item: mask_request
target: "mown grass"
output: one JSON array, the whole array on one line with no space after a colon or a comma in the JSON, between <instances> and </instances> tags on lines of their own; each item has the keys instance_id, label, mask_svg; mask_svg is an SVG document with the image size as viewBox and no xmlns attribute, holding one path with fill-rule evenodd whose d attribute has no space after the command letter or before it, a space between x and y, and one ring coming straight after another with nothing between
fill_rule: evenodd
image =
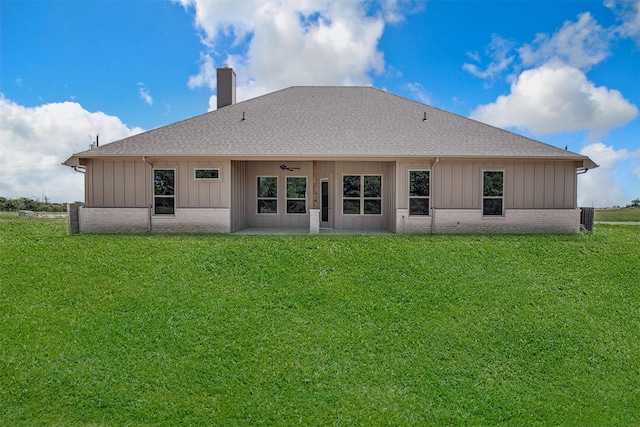
<instances>
[{"instance_id":1,"label":"mown grass","mask_svg":"<svg viewBox=\"0 0 640 427\"><path fill-rule=\"evenodd\" d=\"M627 207L625 208L618 208L596 209L594 212L594 221L617 222L640 222L640 207Z\"/></svg>"},{"instance_id":2,"label":"mown grass","mask_svg":"<svg viewBox=\"0 0 640 427\"><path fill-rule=\"evenodd\" d=\"M66 235L64 220L15 219L0 221L0 425L265 425L418 425L640 425L640 227L600 225L589 235L497 236L124 236Z\"/></svg>"}]
</instances>

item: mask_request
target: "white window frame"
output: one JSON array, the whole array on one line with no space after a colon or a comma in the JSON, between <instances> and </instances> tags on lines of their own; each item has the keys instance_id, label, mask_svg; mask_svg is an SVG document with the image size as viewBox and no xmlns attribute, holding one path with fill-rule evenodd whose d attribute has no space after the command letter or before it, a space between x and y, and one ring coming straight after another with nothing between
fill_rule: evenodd
<instances>
[{"instance_id":1,"label":"white window frame","mask_svg":"<svg viewBox=\"0 0 640 427\"><path fill-rule=\"evenodd\" d=\"M500 168L488 168L486 169L482 169L481 181L480 186L481 184L481 206L482 214L483 218L499 218L504 217L505 213L505 170ZM485 173L488 172L497 172L502 173L502 196L484 196L484 185ZM497 200L501 200L501 214L485 214L484 203L486 199Z\"/></svg>"},{"instance_id":2,"label":"white window frame","mask_svg":"<svg viewBox=\"0 0 640 427\"><path fill-rule=\"evenodd\" d=\"M195 166L193 169L193 179L196 181L204 181L208 182L213 181L220 181L221 179L221 168L219 167L203 167ZM196 176L198 170L211 171L217 171L218 177L216 178L200 178Z\"/></svg>"},{"instance_id":3,"label":"white window frame","mask_svg":"<svg viewBox=\"0 0 640 427\"><path fill-rule=\"evenodd\" d=\"M383 206L383 174L379 173L344 173L341 177L341 211L341 215L346 217L365 216L382 216L384 211ZM360 197L344 197L344 176L360 176ZM364 194L365 177L380 177L380 197L365 197ZM344 200L360 200L360 214L344 214ZM380 200L380 213L372 214L374 213L364 213L366 200Z\"/></svg>"},{"instance_id":4,"label":"white window frame","mask_svg":"<svg viewBox=\"0 0 640 427\"><path fill-rule=\"evenodd\" d=\"M409 216L414 217L426 217L431 216L431 211L432 207L431 205L432 183L432 173L431 168L412 168L408 170L407 177L407 184L408 206ZM429 172L429 196L411 196L411 172ZM411 214L411 199L426 199L428 204L427 213L426 215L418 214Z\"/></svg>"},{"instance_id":5,"label":"white window frame","mask_svg":"<svg viewBox=\"0 0 640 427\"><path fill-rule=\"evenodd\" d=\"M308 192L307 187L308 189L308 178L305 176L285 176L285 215L306 215L308 212L308 203L307 198ZM301 178L305 179L305 193L303 198L292 198L288 197L288 182L289 178ZM305 211L301 213L288 213L288 201L290 200L300 201L301 200L305 202Z\"/></svg>"},{"instance_id":6,"label":"white window frame","mask_svg":"<svg viewBox=\"0 0 640 427\"><path fill-rule=\"evenodd\" d=\"M256 184L256 213L259 215L278 215L279 211L279 199L278 195L280 192L279 186L280 184L278 175L258 175L255 180ZM276 197L259 197L259 187L258 180L261 178L276 178ZM259 212L260 206L260 200L276 200L276 212Z\"/></svg>"},{"instance_id":7,"label":"white window frame","mask_svg":"<svg viewBox=\"0 0 640 427\"><path fill-rule=\"evenodd\" d=\"M171 216L175 215L176 207L176 192L177 188L176 184L177 178L177 169L174 167L154 167L153 170L152 189L153 187L153 214L156 215L167 216ZM173 195L156 195L155 190L156 192L155 183L156 171L173 171ZM156 213L157 206L156 199L161 197L162 198L173 198L173 213Z\"/></svg>"}]
</instances>

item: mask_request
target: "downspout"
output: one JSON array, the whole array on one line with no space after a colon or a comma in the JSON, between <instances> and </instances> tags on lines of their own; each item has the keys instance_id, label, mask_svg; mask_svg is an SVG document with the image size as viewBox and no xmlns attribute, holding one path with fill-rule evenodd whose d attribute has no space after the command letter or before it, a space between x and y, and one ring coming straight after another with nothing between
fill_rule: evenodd
<instances>
[{"instance_id":1,"label":"downspout","mask_svg":"<svg viewBox=\"0 0 640 427\"><path fill-rule=\"evenodd\" d=\"M152 231L152 216L154 189L153 183L152 182L151 189L150 200L150 204L148 208L148 232L151 233ZM154 165L148 161L146 156L143 156L142 159L143 161L151 166L152 176L153 179L153 169Z\"/></svg>"},{"instance_id":2,"label":"downspout","mask_svg":"<svg viewBox=\"0 0 640 427\"><path fill-rule=\"evenodd\" d=\"M435 226L435 214L436 212L432 202L431 204L431 208L432 214L431 221L431 232L432 236L434 234ZM431 175L435 175L434 171L436 166L440 160L440 157L436 157L435 161L434 162L431 166ZM431 186L432 179L430 179L430 184Z\"/></svg>"}]
</instances>

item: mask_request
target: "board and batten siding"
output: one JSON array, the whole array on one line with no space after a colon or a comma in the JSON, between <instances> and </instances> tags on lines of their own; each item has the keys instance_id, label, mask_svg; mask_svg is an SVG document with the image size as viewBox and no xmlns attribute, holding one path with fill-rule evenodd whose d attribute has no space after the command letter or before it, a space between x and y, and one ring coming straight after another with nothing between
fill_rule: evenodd
<instances>
[{"instance_id":1,"label":"board and batten siding","mask_svg":"<svg viewBox=\"0 0 640 427\"><path fill-rule=\"evenodd\" d=\"M87 161L85 178L86 182L85 198L87 207L147 207L151 205L152 181L152 166L140 159L91 159ZM176 208L182 208L230 207L230 192L229 188L231 168L229 161L219 161L215 159L209 160L159 160L151 161L156 168L176 169ZM220 179L209 181L195 181L194 172L196 168L220 168Z\"/></svg>"},{"instance_id":2,"label":"board and batten siding","mask_svg":"<svg viewBox=\"0 0 640 427\"><path fill-rule=\"evenodd\" d=\"M535 208L550 209L575 208L577 204L576 194L577 190L576 164L569 162L536 162L534 163L521 163L509 164L505 170L505 196L506 208L524 209Z\"/></svg>"},{"instance_id":3,"label":"board and batten siding","mask_svg":"<svg viewBox=\"0 0 640 427\"><path fill-rule=\"evenodd\" d=\"M249 161L244 176L244 185L238 185L237 181L234 185L244 191L244 210L234 210L233 215L240 215L244 212L244 221L249 228L309 228L309 210L312 206L312 193L313 163L309 161L288 161L284 162L289 168L299 168L292 171L280 169L283 162L263 161ZM257 183L258 177L278 177L278 214L258 214ZM306 214L286 214L286 181L286 177L307 177Z\"/></svg>"},{"instance_id":4,"label":"board and batten siding","mask_svg":"<svg viewBox=\"0 0 640 427\"><path fill-rule=\"evenodd\" d=\"M395 226L395 162L375 161L344 161L335 163L334 182L332 186L334 206L335 207L333 228L339 229L362 230L393 230ZM382 175L382 215L342 215L343 187L342 179L343 175Z\"/></svg>"},{"instance_id":5,"label":"board and batten siding","mask_svg":"<svg viewBox=\"0 0 640 427\"><path fill-rule=\"evenodd\" d=\"M203 159L201 160L153 160L154 169L160 169L164 168L176 170L175 180L176 190L176 208L230 208L230 192L229 185L231 177L231 166L230 161L222 161L214 159ZM196 180L194 175L197 168L220 168L220 178L216 180Z\"/></svg>"},{"instance_id":6,"label":"board and batten siding","mask_svg":"<svg viewBox=\"0 0 640 427\"><path fill-rule=\"evenodd\" d=\"M231 190L231 232L239 231L247 227L247 215L249 203L246 190L249 186L248 181L248 161L231 161L231 181L233 184Z\"/></svg>"},{"instance_id":7,"label":"board and batten siding","mask_svg":"<svg viewBox=\"0 0 640 427\"><path fill-rule=\"evenodd\" d=\"M409 170L431 170L431 180L430 203L433 208L454 209L482 209L482 183L483 171L490 170L504 171L504 209L571 209L577 207L576 192L576 169L579 165L573 162L551 161L470 161L442 159L434 165L436 159L398 161L396 177L398 181L397 207L403 209L408 209L408 182Z\"/></svg>"},{"instance_id":8,"label":"board and batten siding","mask_svg":"<svg viewBox=\"0 0 640 427\"><path fill-rule=\"evenodd\" d=\"M148 207L150 203L150 191L151 171L150 166L140 160L110 160L88 159L86 164L85 181L85 203L87 207Z\"/></svg>"}]
</instances>

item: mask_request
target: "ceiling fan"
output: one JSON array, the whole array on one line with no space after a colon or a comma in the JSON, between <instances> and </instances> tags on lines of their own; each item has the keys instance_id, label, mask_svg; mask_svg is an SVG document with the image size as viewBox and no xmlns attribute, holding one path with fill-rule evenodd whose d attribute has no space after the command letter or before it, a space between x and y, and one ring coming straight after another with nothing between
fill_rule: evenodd
<instances>
[{"instance_id":1,"label":"ceiling fan","mask_svg":"<svg viewBox=\"0 0 640 427\"><path fill-rule=\"evenodd\" d=\"M290 167L285 164L281 164L283 165L280 165L280 169L283 170L292 171L300 169L299 167Z\"/></svg>"}]
</instances>

